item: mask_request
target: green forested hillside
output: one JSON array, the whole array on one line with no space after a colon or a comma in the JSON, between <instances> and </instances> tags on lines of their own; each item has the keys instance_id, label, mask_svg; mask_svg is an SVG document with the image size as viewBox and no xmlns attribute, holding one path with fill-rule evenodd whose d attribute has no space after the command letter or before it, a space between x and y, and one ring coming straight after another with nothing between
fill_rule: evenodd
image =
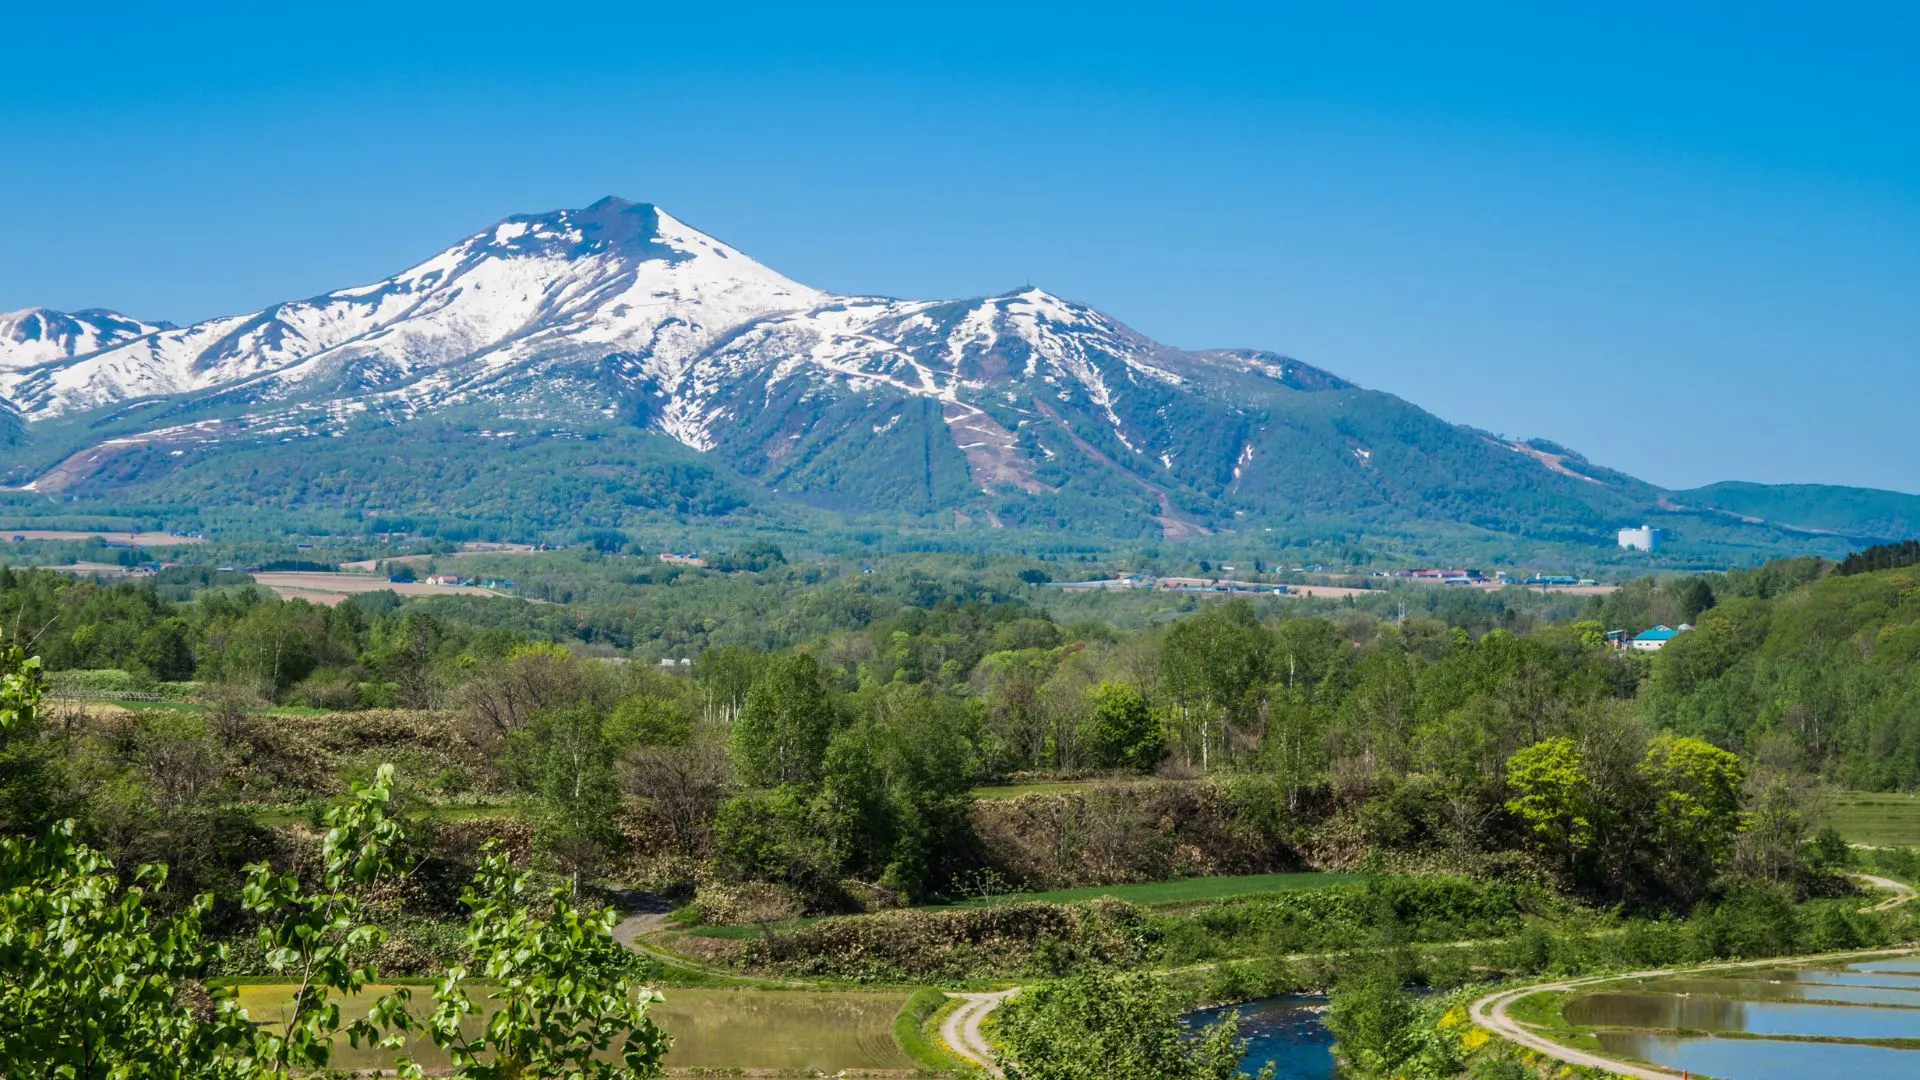
<instances>
[{"instance_id":1,"label":"green forested hillside","mask_svg":"<svg viewBox=\"0 0 1920 1080\"><path fill-rule=\"evenodd\" d=\"M1666 725L1728 745L1802 755L1847 785L1885 790L1920 787L1920 567L1843 576L1835 575L1769 595L1731 595L1699 616L1697 630L1679 637L1655 657L1647 699L1651 715Z\"/></svg>"},{"instance_id":2,"label":"green forested hillside","mask_svg":"<svg viewBox=\"0 0 1920 1080\"><path fill-rule=\"evenodd\" d=\"M521 537L685 517L722 521L774 500L727 469L660 435L614 426L582 432L523 431L498 433L470 425L432 422L395 427L372 426L350 438L245 444L177 452L160 445L132 447L109 460L85 482L90 504L112 506L145 505L177 517L209 512L229 516L242 512L287 526L356 532L423 532L451 539Z\"/></svg>"},{"instance_id":3,"label":"green forested hillside","mask_svg":"<svg viewBox=\"0 0 1920 1080\"><path fill-rule=\"evenodd\" d=\"M1845 488L1720 484L1675 496L1542 439L1519 443L1446 421L1394 395L1359 387L1283 358L1254 355L1233 362L1285 368L1287 379L1172 356L1184 389L1141 384L1106 407L1060 399L1044 380L1010 380L1002 394L954 406L900 392L824 396L804 383L745 381L727 391L741 424L702 453L650 428L650 398L582 414L578 402L542 390L517 421L483 406L451 406L426 417L369 414L324 430L299 424L236 429L231 403L216 398L50 420L0 441L0 479L37 487L8 493L6 502L33 515L118 514L137 504L176 528L204 529L241 522L259 534L408 532L444 538L560 542L585 530L771 523L822 532L862 528L944 534L1059 533L1112 545L1251 537L1285 547L1345 533L1358 557L1568 569L1622 565L1673 570L1751 564L1792 552L1838 557L1865 541L1906 539L1920 526L1920 497ZM1651 556L1616 549L1615 530L1646 522L1664 530L1663 547ZM175 434L149 439L140 434L161 417ZM1137 443L1122 432L1161 432Z\"/></svg>"},{"instance_id":4,"label":"green forested hillside","mask_svg":"<svg viewBox=\"0 0 1920 1080\"><path fill-rule=\"evenodd\" d=\"M1808 484L1769 485L1740 482L1725 482L1676 493L1678 500L1801 529L1830 531L1852 537L1887 539L1905 538L1920 533L1920 496L1877 489Z\"/></svg>"}]
</instances>

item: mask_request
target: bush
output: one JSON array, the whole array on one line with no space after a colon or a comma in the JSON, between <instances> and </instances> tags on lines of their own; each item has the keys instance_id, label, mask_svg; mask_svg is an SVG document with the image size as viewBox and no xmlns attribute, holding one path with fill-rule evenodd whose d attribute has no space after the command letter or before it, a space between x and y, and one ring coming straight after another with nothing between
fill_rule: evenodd
<instances>
[{"instance_id":1,"label":"bush","mask_svg":"<svg viewBox=\"0 0 1920 1080\"><path fill-rule=\"evenodd\" d=\"M157 681L145 674L116 669L76 669L54 672L48 677L50 696L92 700L120 700L159 697Z\"/></svg>"},{"instance_id":2,"label":"bush","mask_svg":"<svg viewBox=\"0 0 1920 1080\"><path fill-rule=\"evenodd\" d=\"M1130 1080L1239 1080L1244 1042L1238 1038L1237 1017L1230 1017L1196 1034L1188 1033L1180 1022L1180 1002L1167 985L1152 975L1123 975L1094 970L1026 990L1003 1006L997 1019L997 1035L1007 1050L1000 1063L1010 1080L1093 1080L1097 1077L1126 1077ZM1261 1075L1269 1080L1273 1074L1271 1065Z\"/></svg>"},{"instance_id":3,"label":"bush","mask_svg":"<svg viewBox=\"0 0 1920 1080\"><path fill-rule=\"evenodd\" d=\"M903 977L930 980L1060 973L1091 964L1135 966L1150 960L1158 943L1158 927L1141 909L1118 900L1104 899L1080 905L1016 904L961 910L903 910L863 916L827 918L805 926L776 931L744 943L734 959L754 967L807 976L847 978L862 981L897 982Z\"/></svg>"}]
</instances>

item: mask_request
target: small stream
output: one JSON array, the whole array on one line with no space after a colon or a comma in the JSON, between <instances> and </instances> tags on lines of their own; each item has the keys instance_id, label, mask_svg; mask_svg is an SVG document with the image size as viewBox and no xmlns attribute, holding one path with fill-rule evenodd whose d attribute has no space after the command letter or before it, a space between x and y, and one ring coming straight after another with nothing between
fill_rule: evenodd
<instances>
[{"instance_id":1,"label":"small stream","mask_svg":"<svg viewBox=\"0 0 1920 1080\"><path fill-rule=\"evenodd\" d=\"M1240 1036L1249 1042L1242 1068L1251 1076L1271 1062L1279 1080L1337 1080L1338 1075L1332 1052L1333 1038L1323 1022L1327 998L1315 995L1287 995L1192 1012L1185 1018L1197 1030L1213 1023L1228 1013L1240 1012Z\"/></svg>"}]
</instances>

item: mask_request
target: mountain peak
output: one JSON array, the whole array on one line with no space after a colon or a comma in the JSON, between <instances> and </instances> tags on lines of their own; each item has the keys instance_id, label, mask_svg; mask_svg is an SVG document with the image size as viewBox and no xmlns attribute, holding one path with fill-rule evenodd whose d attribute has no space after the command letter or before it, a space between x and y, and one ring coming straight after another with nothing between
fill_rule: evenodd
<instances>
[{"instance_id":1,"label":"mountain peak","mask_svg":"<svg viewBox=\"0 0 1920 1080\"><path fill-rule=\"evenodd\" d=\"M650 204L639 203L612 194L605 196L586 207L586 211L601 212L615 212L637 207L650 210L657 209Z\"/></svg>"}]
</instances>

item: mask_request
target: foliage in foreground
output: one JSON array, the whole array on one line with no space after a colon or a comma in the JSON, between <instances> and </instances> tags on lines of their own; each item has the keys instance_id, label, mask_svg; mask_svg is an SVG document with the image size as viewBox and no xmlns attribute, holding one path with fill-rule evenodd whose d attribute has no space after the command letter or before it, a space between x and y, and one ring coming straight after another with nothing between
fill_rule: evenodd
<instances>
[{"instance_id":1,"label":"foliage in foreground","mask_svg":"<svg viewBox=\"0 0 1920 1080\"><path fill-rule=\"evenodd\" d=\"M211 1077L250 1080L327 1067L338 1034L398 1050L414 1022L406 1011L406 990L385 995L362 1017L344 1024L334 995L362 991L378 974L349 958L382 939L382 931L361 921L360 894L396 872L404 834L388 813L393 769L384 765L371 784L356 785L353 800L329 813L316 890L262 863L249 867L243 904L261 922L260 941L269 967L294 979L292 1002L284 1023L256 1026L233 999L210 1001L198 981L225 951L203 939L201 921L213 898L203 893L169 916L155 912L148 896L165 879L165 867L141 866L124 889L106 857L75 841L72 822L61 822L34 839L0 839L0 1006L8 1026L0 1040L0 1075L23 1078ZM528 1080L551 1077L638 1078L658 1076L669 1039L645 1014L655 995L630 987L610 935L612 916L583 914L560 889L547 899L544 916L525 900L526 879L494 853L464 897L473 911L466 943L497 1004L480 1036L464 1037L458 1020L477 1011L464 986L468 971L454 967L440 980L427 1030L464 1080ZM37 664L15 655L0 689L0 731L32 724L41 688ZM593 1060L618 1040L619 1062ZM422 1076L420 1066L401 1057L402 1075Z\"/></svg>"},{"instance_id":2,"label":"foliage in foreground","mask_svg":"<svg viewBox=\"0 0 1920 1080\"><path fill-rule=\"evenodd\" d=\"M997 1011L995 1035L1003 1049L998 1061L1009 1080L1102 1080L1122 1076L1138 1080L1237 1080L1246 1043L1238 1037L1237 1016L1224 1019L1192 1037L1179 1023L1181 1001L1165 983L1151 975L1123 975L1095 970L1025 990ZM1261 1080L1271 1080L1275 1072L1270 1065L1260 1073Z\"/></svg>"}]
</instances>

